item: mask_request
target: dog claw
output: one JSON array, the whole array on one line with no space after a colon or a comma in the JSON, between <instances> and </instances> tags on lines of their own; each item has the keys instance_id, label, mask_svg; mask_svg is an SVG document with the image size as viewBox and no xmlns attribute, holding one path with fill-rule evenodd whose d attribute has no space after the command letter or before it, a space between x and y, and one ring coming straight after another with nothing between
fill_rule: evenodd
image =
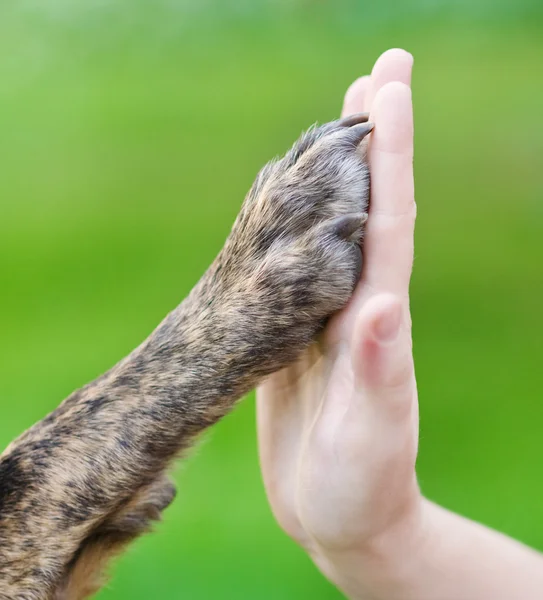
<instances>
[{"instance_id":1,"label":"dog claw","mask_svg":"<svg viewBox=\"0 0 543 600\"><path fill-rule=\"evenodd\" d=\"M374 128L374 124L370 122L359 124L351 127L350 131L353 135L353 141L357 146Z\"/></svg>"},{"instance_id":2,"label":"dog claw","mask_svg":"<svg viewBox=\"0 0 543 600\"><path fill-rule=\"evenodd\" d=\"M368 213L358 213L356 214L352 214L346 215L333 219L331 223L329 224L330 228L336 235L345 240L354 240L359 241L361 227L365 224L368 218Z\"/></svg>"},{"instance_id":3,"label":"dog claw","mask_svg":"<svg viewBox=\"0 0 543 600\"><path fill-rule=\"evenodd\" d=\"M338 121L338 125L342 127L351 127L355 125L368 122L369 117L369 113L364 112L362 113L356 113L343 118Z\"/></svg>"}]
</instances>

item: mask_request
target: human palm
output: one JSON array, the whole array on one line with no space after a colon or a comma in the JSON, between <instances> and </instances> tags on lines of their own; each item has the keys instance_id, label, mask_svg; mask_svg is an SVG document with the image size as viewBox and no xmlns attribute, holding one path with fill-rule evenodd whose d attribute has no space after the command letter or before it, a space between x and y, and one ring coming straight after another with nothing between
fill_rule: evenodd
<instances>
[{"instance_id":1,"label":"human palm","mask_svg":"<svg viewBox=\"0 0 543 600\"><path fill-rule=\"evenodd\" d=\"M412 58L404 51L392 50L383 54L377 62L370 77L361 78L350 88L346 96L343 115L369 109L375 128L368 151L372 181L370 214L365 235L362 277L348 306L331 320L319 340L310 347L296 364L273 375L259 389L257 395L259 442L263 476L272 509L283 529L309 552L318 563L329 553L346 551L380 535L414 512L420 499L414 469L417 449L418 409L411 346L408 288L412 265L415 209L412 170L412 116L409 86Z\"/></svg>"}]
</instances>

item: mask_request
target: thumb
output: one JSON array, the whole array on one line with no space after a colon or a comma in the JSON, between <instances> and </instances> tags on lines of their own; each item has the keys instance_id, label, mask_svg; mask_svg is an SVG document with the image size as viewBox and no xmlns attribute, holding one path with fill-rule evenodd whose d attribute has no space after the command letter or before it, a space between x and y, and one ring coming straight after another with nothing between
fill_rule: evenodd
<instances>
[{"instance_id":1,"label":"thumb","mask_svg":"<svg viewBox=\"0 0 543 600\"><path fill-rule=\"evenodd\" d=\"M373 409L386 419L396 419L411 414L416 394L416 387L410 329L407 324L408 319L407 308L399 297L389 293L381 293L369 299L363 306L356 321L351 342L351 356L356 388L363 393L373 405Z\"/></svg>"}]
</instances>

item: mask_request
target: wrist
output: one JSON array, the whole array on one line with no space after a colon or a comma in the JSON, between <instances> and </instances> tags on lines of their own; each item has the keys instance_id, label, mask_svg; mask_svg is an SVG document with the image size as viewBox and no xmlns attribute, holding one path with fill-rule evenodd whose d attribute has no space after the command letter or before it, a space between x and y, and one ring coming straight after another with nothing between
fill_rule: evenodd
<instances>
[{"instance_id":1,"label":"wrist","mask_svg":"<svg viewBox=\"0 0 543 600\"><path fill-rule=\"evenodd\" d=\"M357 551L322 555L315 559L324 574L352 600L401 600L480 599L541 598L543 587L543 556L511 538L445 509L421 497L416 511L380 536L367 542Z\"/></svg>"},{"instance_id":2,"label":"wrist","mask_svg":"<svg viewBox=\"0 0 543 600\"><path fill-rule=\"evenodd\" d=\"M349 549L333 550L316 547L312 554L313 560L323 574L352 600L402 600L410 597L409 593L413 585L413 580L420 569L419 565L424 562L424 555L438 534L434 529L436 525L435 520L430 517L431 503L422 497L417 489L417 495L399 518L394 521L387 529Z\"/></svg>"}]
</instances>

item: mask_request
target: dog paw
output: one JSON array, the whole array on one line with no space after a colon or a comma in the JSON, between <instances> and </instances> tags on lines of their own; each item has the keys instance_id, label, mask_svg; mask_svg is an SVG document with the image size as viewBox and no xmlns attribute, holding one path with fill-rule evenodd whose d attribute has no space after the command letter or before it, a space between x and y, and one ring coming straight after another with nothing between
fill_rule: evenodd
<instances>
[{"instance_id":1,"label":"dog paw","mask_svg":"<svg viewBox=\"0 0 543 600\"><path fill-rule=\"evenodd\" d=\"M367 164L365 139L372 129L366 114L359 114L310 129L304 133L284 157L268 164L261 170L247 197L219 260L220 276L228 291L227 297L248 317L247 327L257 329L260 323L277 336L307 340L313 336L326 318L346 304L359 278L362 265L361 245L369 200L369 172Z\"/></svg>"}]
</instances>

